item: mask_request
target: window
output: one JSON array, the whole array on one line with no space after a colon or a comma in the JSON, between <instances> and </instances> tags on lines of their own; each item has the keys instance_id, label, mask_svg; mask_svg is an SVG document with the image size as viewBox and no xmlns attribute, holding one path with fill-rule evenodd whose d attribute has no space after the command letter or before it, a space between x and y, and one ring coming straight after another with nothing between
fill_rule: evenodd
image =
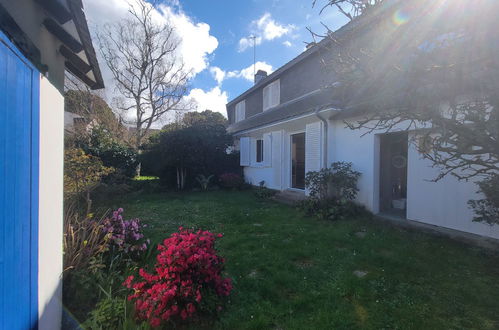
<instances>
[{"instance_id":1,"label":"window","mask_svg":"<svg viewBox=\"0 0 499 330\"><path fill-rule=\"evenodd\" d=\"M237 122L241 121L245 119L245 100L242 101L236 104L235 111L235 122Z\"/></svg>"},{"instance_id":2,"label":"window","mask_svg":"<svg viewBox=\"0 0 499 330\"><path fill-rule=\"evenodd\" d=\"M262 163L263 161L263 156L264 150L263 152L264 146L263 141L262 139L258 139L256 142L256 162L258 163Z\"/></svg>"},{"instance_id":3,"label":"window","mask_svg":"<svg viewBox=\"0 0 499 330\"><path fill-rule=\"evenodd\" d=\"M267 110L280 104L280 82L281 81L277 80L266 86L263 90L263 111Z\"/></svg>"}]
</instances>

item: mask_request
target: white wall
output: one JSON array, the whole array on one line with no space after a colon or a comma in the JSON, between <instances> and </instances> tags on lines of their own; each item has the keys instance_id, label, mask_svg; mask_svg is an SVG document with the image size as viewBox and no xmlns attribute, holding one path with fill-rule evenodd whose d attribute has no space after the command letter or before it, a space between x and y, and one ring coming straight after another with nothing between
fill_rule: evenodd
<instances>
[{"instance_id":1,"label":"white wall","mask_svg":"<svg viewBox=\"0 0 499 330\"><path fill-rule=\"evenodd\" d=\"M499 238L499 226L492 226L482 223L473 222L473 212L468 206L467 202L471 199L481 199L480 195L476 193L478 189L477 185L473 182L458 181L454 176L447 176L437 182L431 182L438 174L438 169L432 168L429 160L422 158L415 145L410 143L408 153L407 218L409 219L458 230L495 238Z\"/></svg>"},{"instance_id":2,"label":"white wall","mask_svg":"<svg viewBox=\"0 0 499 330\"><path fill-rule=\"evenodd\" d=\"M46 78L41 77L40 84L40 132L39 189L39 273L38 277L39 291L39 329L59 329L61 325L62 301L62 284L61 280L63 253L62 247L63 237L63 168L64 138L64 97Z\"/></svg>"},{"instance_id":3,"label":"white wall","mask_svg":"<svg viewBox=\"0 0 499 330\"><path fill-rule=\"evenodd\" d=\"M330 122L328 152L328 166L337 161L351 162L354 169L362 173L358 182L359 192L357 197L357 201L365 206L370 210L375 213L379 212L379 207L376 196L378 195L378 185L375 183L378 178L377 171L378 167L376 163L378 158L375 152L377 141L375 134L361 135L365 132L347 128L343 121L334 121Z\"/></svg>"}]
</instances>

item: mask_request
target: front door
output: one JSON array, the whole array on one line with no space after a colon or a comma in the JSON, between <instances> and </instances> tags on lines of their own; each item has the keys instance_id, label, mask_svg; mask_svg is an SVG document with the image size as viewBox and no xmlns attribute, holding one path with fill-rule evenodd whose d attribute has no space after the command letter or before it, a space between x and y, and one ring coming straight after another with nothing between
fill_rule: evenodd
<instances>
[{"instance_id":1,"label":"front door","mask_svg":"<svg viewBox=\"0 0 499 330\"><path fill-rule=\"evenodd\" d=\"M291 187L298 189L305 189L305 133L300 133L298 134L291 135L291 177Z\"/></svg>"},{"instance_id":2,"label":"front door","mask_svg":"<svg viewBox=\"0 0 499 330\"><path fill-rule=\"evenodd\" d=\"M386 134L380 137L380 161L380 210L383 212L389 212L400 216L405 217L406 213L407 189L407 167L408 145L408 136L406 132Z\"/></svg>"},{"instance_id":3,"label":"front door","mask_svg":"<svg viewBox=\"0 0 499 330\"><path fill-rule=\"evenodd\" d=\"M35 329L38 316L37 308L38 258L37 208L38 148L38 123L39 75L7 39L0 31L0 329Z\"/></svg>"}]
</instances>

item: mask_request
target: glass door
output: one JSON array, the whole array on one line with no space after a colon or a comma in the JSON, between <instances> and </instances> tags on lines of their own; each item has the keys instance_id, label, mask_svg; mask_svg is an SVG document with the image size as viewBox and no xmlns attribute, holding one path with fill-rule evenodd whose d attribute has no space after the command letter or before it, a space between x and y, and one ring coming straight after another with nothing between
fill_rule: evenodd
<instances>
[{"instance_id":1,"label":"glass door","mask_svg":"<svg viewBox=\"0 0 499 330\"><path fill-rule=\"evenodd\" d=\"M298 134L291 135L291 173L291 187L298 189L305 189L305 133L300 133Z\"/></svg>"}]
</instances>

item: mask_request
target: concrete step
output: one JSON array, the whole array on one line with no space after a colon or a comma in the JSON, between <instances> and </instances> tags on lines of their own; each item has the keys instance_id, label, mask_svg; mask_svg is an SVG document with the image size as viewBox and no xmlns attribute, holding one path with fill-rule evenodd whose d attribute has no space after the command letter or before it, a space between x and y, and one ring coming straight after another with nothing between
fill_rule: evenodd
<instances>
[{"instance_id":1,"label":"concrete step","mask_svg":"<svg viewBox=\"0 0 499 330\"><path fill-rule=\"evenodd\" d=\"M294 205L299 202L305 199L306 199L305 193L303 192L292 190L285 190L278 193L274 196L274 200L281 203L289 205Z\"/></svg>"}]
</instances>

